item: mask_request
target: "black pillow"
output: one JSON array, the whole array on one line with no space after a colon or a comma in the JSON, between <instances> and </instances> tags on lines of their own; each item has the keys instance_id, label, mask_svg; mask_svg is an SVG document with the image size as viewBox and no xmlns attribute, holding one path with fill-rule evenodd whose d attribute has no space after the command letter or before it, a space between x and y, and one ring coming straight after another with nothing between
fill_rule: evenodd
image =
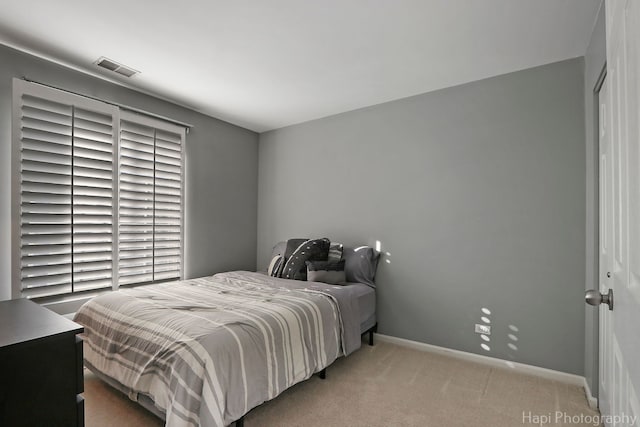
<instances>
[{"instance_id":1,"label":"black pillow","mask_svg":"<svg viewBox=\"0 0 640 427\"><path fill-rule=\"evenodd\" d=\"M284 278L298 280L306 280L306 261L326 261L328 257L330 242L326 237L321 239L310 239L299 245L296 249L286 261L281 277Z\"/></svg>"},{"instance_id":2,"label":"black pillow","mask_svg":"<svg viewBox=\"0 0 640 427\"><path fill-rule=\"evenodd\" d=\"M284 256L285 260L288 260L295 250L302 244L309 240L308 238L292 238L287 240L285 249L284 254L281 254Z\"/></svg>"}]
</instances>

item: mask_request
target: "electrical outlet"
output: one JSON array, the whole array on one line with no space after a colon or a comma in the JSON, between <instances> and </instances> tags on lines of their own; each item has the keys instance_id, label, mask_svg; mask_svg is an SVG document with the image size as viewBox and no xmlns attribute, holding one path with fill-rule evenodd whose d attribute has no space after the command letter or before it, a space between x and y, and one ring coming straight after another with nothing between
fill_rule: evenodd
<instances>
[{"instance_id":1,"label":"electrical outlet","mask_svg":"<svg viewBox=\"0 0 640 427\"><path fill-rule=\"evenodd\" d=\"M475 333L483 334L486 335L490 335L491 333L491 326L487 325L479 324L475 324Z\"/></svg>"}]
</instances>

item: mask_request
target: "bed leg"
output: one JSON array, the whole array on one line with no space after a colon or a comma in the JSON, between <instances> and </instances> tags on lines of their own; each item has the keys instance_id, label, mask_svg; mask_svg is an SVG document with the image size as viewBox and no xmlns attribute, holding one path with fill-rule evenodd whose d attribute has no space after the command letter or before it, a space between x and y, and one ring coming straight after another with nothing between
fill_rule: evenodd
<instances>
[{"instance_id":1,"label":"bed leg","mask_svg":"<svg viewBox=\"0 0 640 427\"><path fill-rule=\"evenodd\" d=\"M319 372L319 375L320 379L326 379L326 368L325 368Z\"/></svg>"},{"instance_id":2,"label":"bed leg","mask_svg":"<svg viewBox=\"0 0 640 427\"><path fill-rule=\"evenodd\" d=\"M244 416L235 421L235 427L244 427Z\"/></svg>"},{"instance_id":3,"label":"bed leg","mask_svg":"<svg viewBox=\"0 0 640 427\"><path fill-rule=\"evenodd\" d=\"M369 346L373 346L374 344L374 332L377 332L377 322L369 331Z\"/></svg>"}]
</instances>

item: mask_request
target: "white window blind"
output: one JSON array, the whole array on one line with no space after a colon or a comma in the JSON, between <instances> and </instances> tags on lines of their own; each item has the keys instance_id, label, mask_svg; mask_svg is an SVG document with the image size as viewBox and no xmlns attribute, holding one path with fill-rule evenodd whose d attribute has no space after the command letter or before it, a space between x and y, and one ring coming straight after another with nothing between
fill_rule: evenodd
<instances>
[{"instance_id":1,"label":"white window blind","mask_svg":"<svg viewBox=\"0 0 640 427\"><path fill-rule=\"evenodd\" d=\"M119 268L120 284L142 283L163 280L176 279L182 276L182 231L183 213L182 142L185 136L181 129L160 121L123 112L120 124L120 160L119 179L120 197L119 220Z\"/></svg>"},{"instance_id":2,"label":"white window blind","mask_svg":"<svg viewBox=\"0 0 640 427\"><path fill-rule=\"evenodd\" d=\"M158 120L121 111L116 106L23 81L14 80L13 163L13 207L14 223L13 238L13 279L20 296L31 298L47 297L182 277L183 182L182 151L185 133L183 128Z\"/></svg>"}]
</instances>

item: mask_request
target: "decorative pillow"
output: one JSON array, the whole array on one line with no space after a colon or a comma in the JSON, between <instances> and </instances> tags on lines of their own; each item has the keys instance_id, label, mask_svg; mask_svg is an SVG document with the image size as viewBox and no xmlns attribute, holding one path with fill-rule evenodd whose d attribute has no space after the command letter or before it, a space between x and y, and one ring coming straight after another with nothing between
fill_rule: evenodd
<instances>
[{"instance_id":1,"label":"decorative pillow","mask_svg":"<svg viewBox=\"0 0 640 427\"><path fill-rule=\"evenodd\" d=\"M306 238L293 238L287 240L286 248L285 251L284 256L287 261L290 257L298 247L310 239Z\"/></svg>"},{"instance_id":2,"label":"decorative pillow","mask_svg":"<svg viewBox=\"0 0 640 427\"><path fill-rule=\"evenodd\" d=\"M268 275L274 277L280 277L280 275L284 266L284 257L280 255L275 255L277 256L274 256L268 268Z\"/></svg>"},{"instance_id":3,"label":"decorative pillow","mask_svg":"<svg viewBox=\"0 0 640 427\"><path fill-rule=\"evenodd\" d=\"M271 256L270 261L276 256L283 256L283 261L282 266L283 268L286 261L297 247L304 242L308 240L307 238L298 238L294 239L290 239L286 241L282 241L278 243L273 247Z\"/></svg>"},{"instance_id":4,"label":"decorative pillow","mask_svg":"<svg viewBox=\"0 0 640 427\"><path fill-rule=\"evenodd\" d=\"M347 281L344 269L345 265L345 261L343 260L338 262L326 261L306 261L307 275L307 281L322 282L330 284L341 284Z\"/></svg>"},{"instance_id":5,"label":"decorative pillow","mask_svg":"<svg viewBox=\"0 0 640 427\"><path fill-rule=\"evenodd\" d=\"M345 271L347 282L355 282L362 283L375 288L375 276L380 253L373 248L365 246L354 248L344 248L343 254L345 262Z\"/></svg>"},{"instance_id":6,"label":"decorative pillow","mask_svg":"<svg viewBox=\"0 0 640 427\"><path fill-rule=\"evenodd\" d=\"M298 280L306 280L306 261L325 261L327 260L330 243L329 239L325 238L320 239L311 239L306 241L300 245L296 249L286 261L281 277L284 278Z\"/></svg>"},{"instance_id":7,"label":"decorative pillow","mask_svg":"<svg viewBox=\"0 0 640 427\"><path fill-rule=\"evenodd\" d=\"M340 243L335 242L331 242L328 255L328 261L333 262L338 262L342 259L343 253L343 245Z\"/></svg>"}]
</instances>

